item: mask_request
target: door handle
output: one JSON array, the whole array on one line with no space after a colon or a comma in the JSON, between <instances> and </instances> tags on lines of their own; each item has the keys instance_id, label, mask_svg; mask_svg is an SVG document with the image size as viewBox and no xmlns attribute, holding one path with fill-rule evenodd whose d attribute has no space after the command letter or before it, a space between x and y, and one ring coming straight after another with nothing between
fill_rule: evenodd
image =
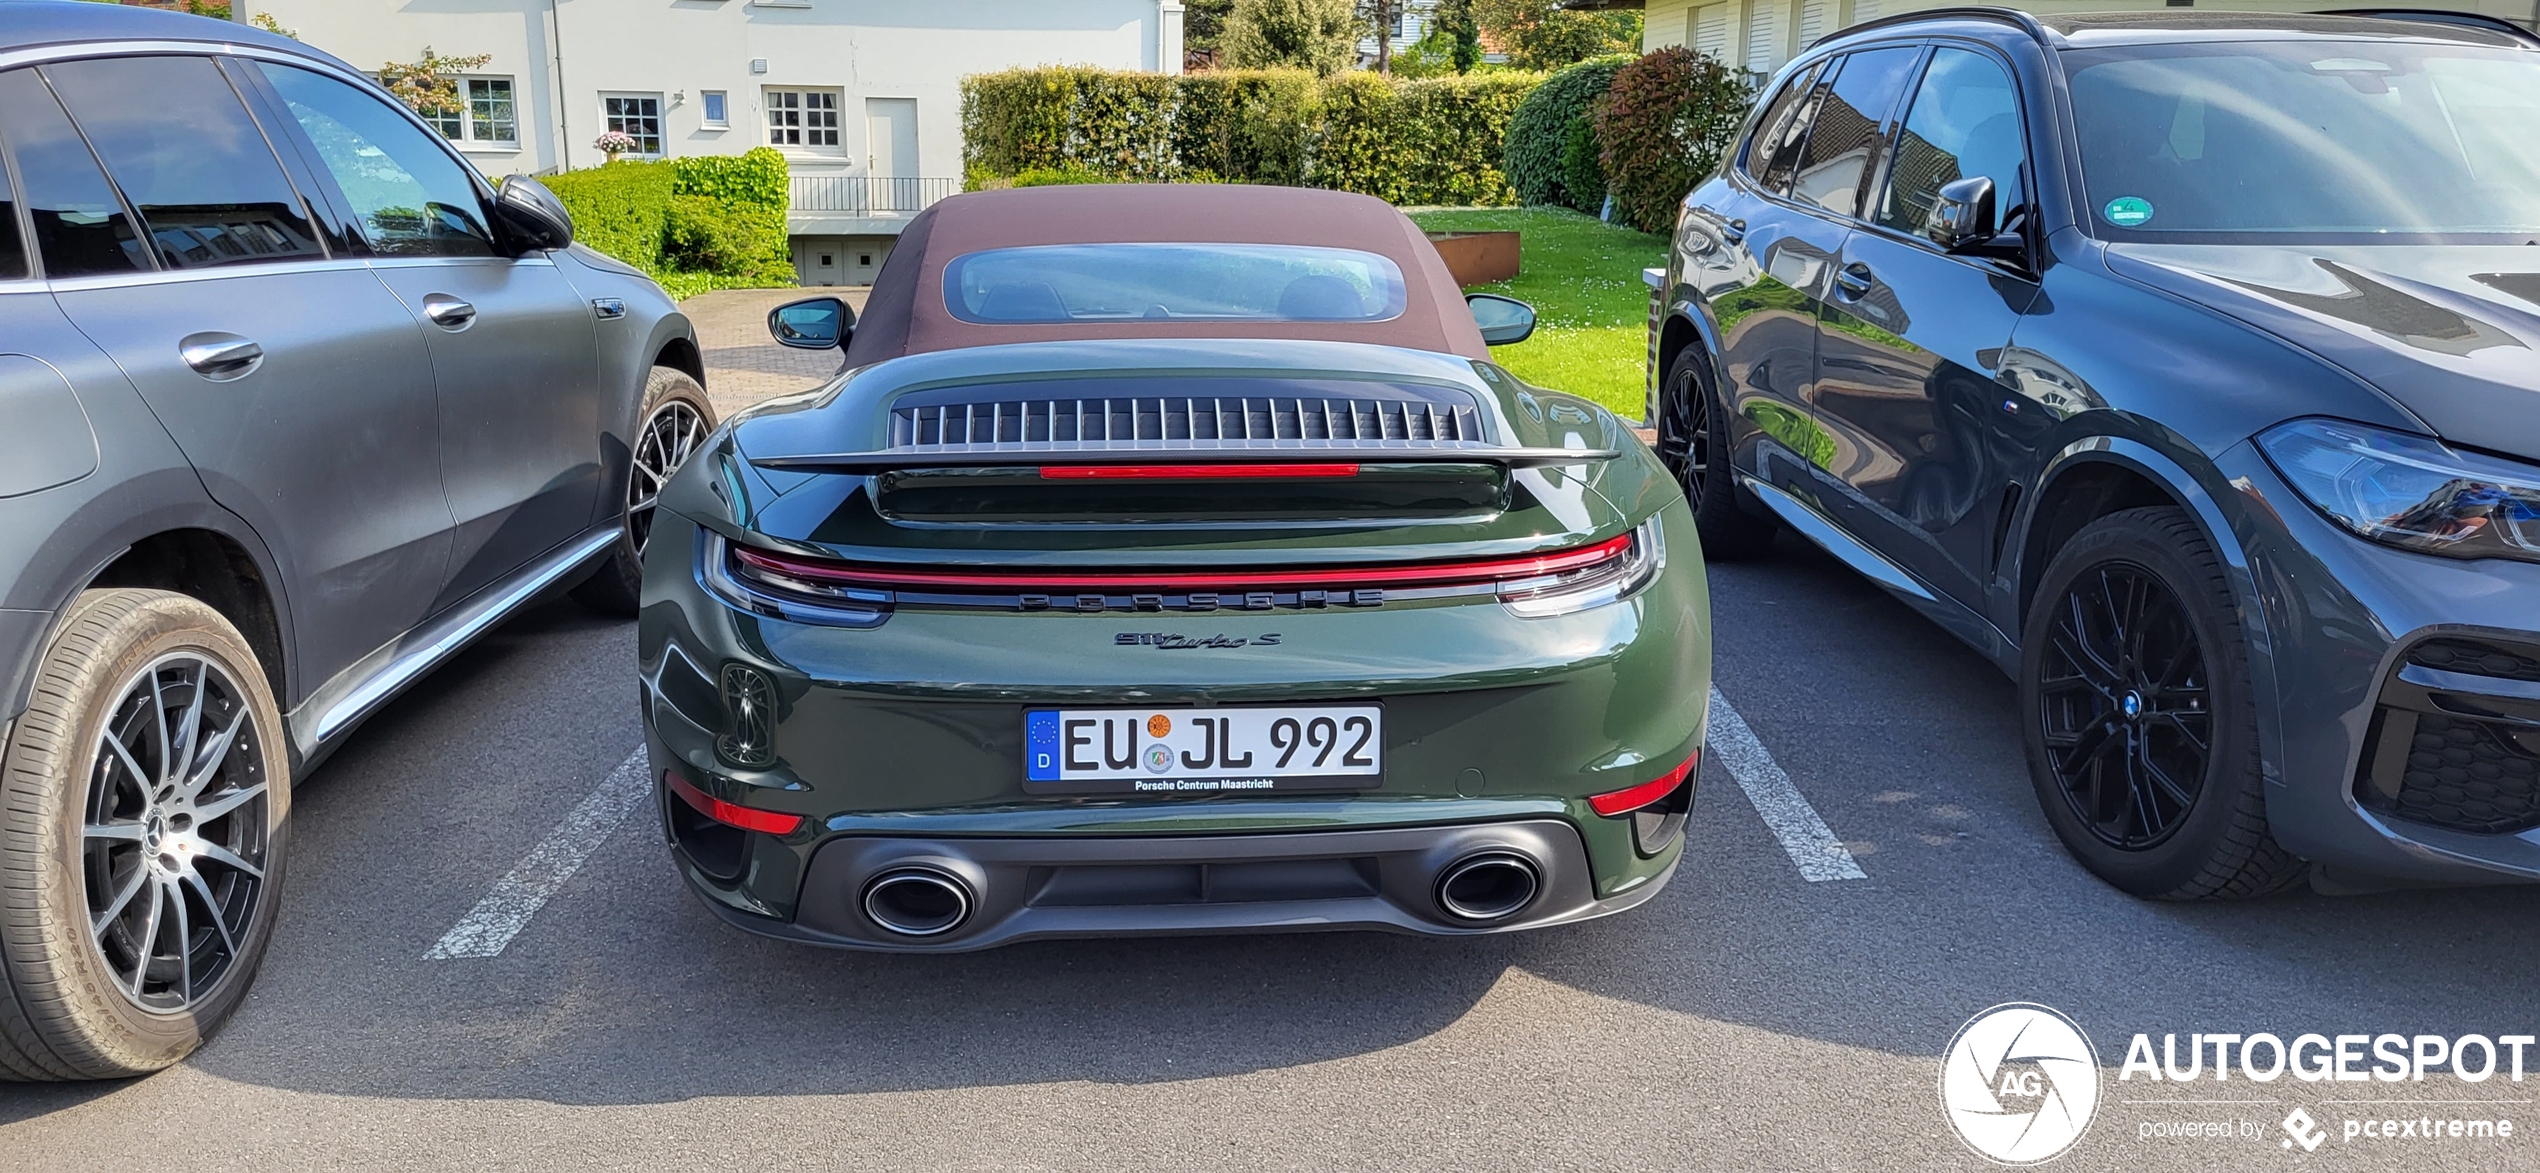
<instances>
[{"instance_id":1,"label":"door handle","mask_svg":"<svg viewBox=\"0 0 2540 1173\"><path fill-rule=\"evenodd\" d=\"M471 303L445 294L429 294L422 300L424 315L437 326L453 332L466 328L475 318L477 311Z\"/></svg>"},{"instance_id":2,"label":"door handle","mask_svg":"<svg viewBox=\"0 0 2540 1173\"><path fill-rule=\"evenodd\" d=\"M264 353L259 343L234 334L222 332L205 332L188 336L180 341L180 357L192 369L206 379L217 382L230 381L247 375L261 363Z\"/></svg>"},{"instance_id":3,"label":"door handle","mask_svg":"<svg viewBox=\"0 0 2540 1173\"><path fill-rule=\"evenodd\" d=\"M1847 265L1836 274L1835 283L1841 292L1848 298L1858 298L1868 293L1873 286L1873 273L1866 264L1857 261Z\"/></svg>"},{"instance_id":4,"label":"door handle","mask_svg":"<svg viewBox=\"0 0 2540 1173\"><path fill-rule=\"evenodd\" d=\"M1719 233L1722 239L1731 244L1741 243L1746 235L1746 223L1743 219L1729 220L1720 226Z\"/></svg>"}]
</instances>

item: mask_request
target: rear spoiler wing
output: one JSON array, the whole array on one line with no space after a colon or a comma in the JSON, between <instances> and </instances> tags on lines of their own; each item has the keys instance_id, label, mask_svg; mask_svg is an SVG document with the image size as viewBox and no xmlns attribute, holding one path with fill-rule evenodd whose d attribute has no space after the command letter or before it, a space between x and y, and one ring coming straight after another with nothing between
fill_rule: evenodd
<instances>
[{"instance_id":1,"label":"rear spoiler wing","mask_svg":"<svg viewBox=\"0 0 2540 1173\"><path fill-rule=\"evenodd\" d=\"M1476 446L1394 447L1351 445L1324 447L1193 447L1077 448L1062 444L1016 444L945 450L901 448L862 452L752 457L758 468L855 474L868 474L915 469L1050 466L1248 465L1493 464L1515 469L1587 463L1616 459L1620 450Z\"/></svg>"}]
</instances>

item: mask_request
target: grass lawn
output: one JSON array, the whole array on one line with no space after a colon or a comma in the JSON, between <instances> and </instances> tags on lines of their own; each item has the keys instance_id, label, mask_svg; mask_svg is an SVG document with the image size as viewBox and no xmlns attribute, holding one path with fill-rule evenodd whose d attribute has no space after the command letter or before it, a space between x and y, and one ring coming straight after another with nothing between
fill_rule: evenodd
<instances>
[{"instance_id":1,"label":"grass lawn","mask_svg":"<svg viewBox=\"0 0 2540 1173\"><path fill-rule=\"evenodd\" d=\"M1466 231L1516 230L1521 233L1521 273L1511 281L1470 288L1517 298L1535 306L1539 325L1527 342L1493 349L1493 359L1525 381L1597 401L1629 420L1639 420L1644 406L1646 340L1649 294L1640 271L1665 263L1666 238L1610 225L1573 211L1542 208L1516 209L1434 209L1409 212L1424 229Z\"/></svg>"}]
</instances>

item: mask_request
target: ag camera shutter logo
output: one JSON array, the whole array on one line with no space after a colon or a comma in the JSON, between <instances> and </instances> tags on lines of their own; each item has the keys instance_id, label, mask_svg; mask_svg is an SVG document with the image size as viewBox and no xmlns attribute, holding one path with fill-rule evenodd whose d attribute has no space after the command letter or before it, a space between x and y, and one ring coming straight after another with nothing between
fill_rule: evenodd
<instances>
[{"instance_id":1,"label":"ag camera shutter logo","mask_svg":"<svg viewBox=\"0 0 2540 1173\"><path fill-rule=\"evenodd\" d=\"M2006 1165L2032 1165L2055 1159L2079 1141L2094 1118L2100 1095L2100 1069L2094 1049L2078 1023L2052 1008L2030 1003L2005 1003L1981 1012L1961 1027L1944 1052L1938 1091L1944 1112L1961 1141L1982 1157Z\"/></svg>"}]
</instances>

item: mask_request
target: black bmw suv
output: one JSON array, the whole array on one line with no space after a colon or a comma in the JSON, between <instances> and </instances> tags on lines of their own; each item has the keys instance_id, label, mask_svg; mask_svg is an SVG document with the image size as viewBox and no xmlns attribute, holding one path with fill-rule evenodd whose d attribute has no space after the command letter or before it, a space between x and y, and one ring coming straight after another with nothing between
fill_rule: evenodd
<instances>
[{"instance_id":1,"label":"black bmw suv","mask_svg":"<svg viewBox=\"0 0 2540 1173\"><path fill-rule=\"evenodd\" d=\"M2047 819L2081 862L2122 890L2166 899L2256 896L2315 873L2324 885L2540 878L2540 351L2540 41L2500 21L2426 11L2307 16L2175 11L2049 17L1952 8L1863 24L1818 44L1776 75L1722 171L1688 196L1659 296L1650 405L1663 454L1685 480L1709 558L1751 556L1787 525L1983 651L2018 681L2031 771Z\"/></svg>"}]
</instances>

